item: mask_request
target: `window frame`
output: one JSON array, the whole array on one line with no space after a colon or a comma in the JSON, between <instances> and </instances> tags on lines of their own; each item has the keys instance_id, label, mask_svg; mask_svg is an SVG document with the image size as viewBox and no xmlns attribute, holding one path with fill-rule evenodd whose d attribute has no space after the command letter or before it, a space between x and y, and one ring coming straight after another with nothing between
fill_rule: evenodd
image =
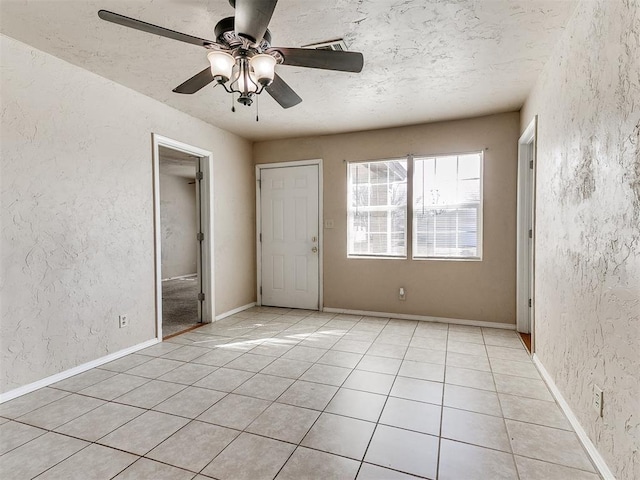
<instances>
[{"instance_id":1,"label":"window frame","mask_svg":"<svg viewBox=\"0 0 640 480\"><path fill-rule=\"evenodd\" d=\"M412 186L410 203L411 207L411 259L421 261L447 261L478 262L483 260L484 226L483 222L484 198L484 149L461 152L457 152L423 155L411 155L411 161L412 165L411 172L411 182ZM442 207L453 207L464 208L466 205L468 208L477 206L478 215L477 228L477 255L461 257L453 256L431 255L416 255L417 248L417 217L415 213L415 197L414 193L416 188L415 165L416 160L425 160L430 158L457 157L476 154L480 155L479 176L479 199L477 203L465 203L446 205Z\"/></svg>"},{"instance_id":2,"label":"window frame","mask_svg":"<svg viewBox=\"0 0 640 480\"><path fill-rule=\"evenodd\" d=\"M410 157L394 157L370 160L346 161L346 171L347 203L346 207L347 225L347 243L346 247L348 259L365 259L388 260L405 260L409 258L409 227L410 203L411 175L412 163ZM353 196L351 178L351 165L389 162L393 161L405 161L407 170L406 185L406 200L404 204L404 220L403 224L404 228L404 248L403 253L398 255L369 253L351 253L352 226L351 215L353 215L352 198ZM382 210L390 213L392 211L386 207L376 206L363 207L368 211Z\"/></svg>"}]
</instances>

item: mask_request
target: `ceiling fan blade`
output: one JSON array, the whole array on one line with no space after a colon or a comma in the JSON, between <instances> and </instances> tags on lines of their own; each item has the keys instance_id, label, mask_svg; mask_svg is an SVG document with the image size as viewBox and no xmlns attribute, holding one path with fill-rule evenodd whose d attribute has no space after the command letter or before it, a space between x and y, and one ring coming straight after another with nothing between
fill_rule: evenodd
<instances>
[{"instance_id":1,"label":"ceiling fan blade","mask_svg":"<svg viewBox=\"0 0 640 480\"><path fill-rule=\"evenodd\" d=\"M104 10L99 10L98 15L101 19L127 27L153 34L188 43L204 47L215 44L216 42L182 33L125 16L112 12Z\"/></svg>"},{"instance_id":2,"label":"ceiling fan blade","mask_svg":"<svg viewBox=\"0 0 640 480\"><path fill-rule=\"evenodd\" d=\"M363 69L364 60L363 55L358 52L323 50L299 48L275 47L267 50L268 53L276 51L281 53L284 58L284 64L294 66L323 69L359 73Z\"/></svg>"},{"instance_id":3,"label":"ceiling fan blade","mask_svg":"<svg viewBox=\"0 0 640 480\"><path fill-rule=\"evenodd\" d=\"M187 80L177 87L172 90L176 93L187 94L191 94L195 93L212 82L214 79L209 66L189 79Z\"/></svg>"},{"instance_id":4,"label":"ceiling fan blade","mask_svg":"<svg viewBox=\"0 0 640 480\"><path fill-rule=\"evenodd\" d=\"M296 93L282 78L275 74L273 82L267 87L265 89L270 95L276 101L285 109L292 107L300 103L302 100Z\"/></svg>"},{"instance_id":5,"label":"ceiling fan blade","mask_svg":"<svg viewBox=\"0 0 640 480\"><path fill-rule=\"evenodd\" d=\"M278 0L235 0L235 32L239 35L246 37L255 42L260 42L264 36Z\"/></svg>"}]
</instances>

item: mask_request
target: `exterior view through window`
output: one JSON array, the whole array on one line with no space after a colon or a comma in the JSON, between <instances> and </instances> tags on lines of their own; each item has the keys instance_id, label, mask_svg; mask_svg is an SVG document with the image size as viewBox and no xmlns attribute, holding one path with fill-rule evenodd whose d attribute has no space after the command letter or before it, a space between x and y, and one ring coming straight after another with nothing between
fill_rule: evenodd
<instances>
[{"instance_id":1,"label":"exterior view through window","mask_svg":"<svg viewBox=\"0 0 640 480\"><path fill-rule=\"evenodd\" d=\"M414 158L413 195L413 258L464 258L477 259L481 257L481 230L482 152L469 154L418 158Z\"/></svg>"},{"instance_id":2,"label":"exterior view through window","mask_svg":"<svg viewBox=\"0 0 640 480\"><path fill-rule=\"evenodd\" d=\"M482 185L483 155L481 151L456 155L447 155L348 163L348 257L391 257L406 258L408 230L407 221L407 206L411 205L412 220L411 225L412 259L480 259L482 255ZM412 199L408 198L407 184L412 181ZM414 168L409 172L410 160Z\"/></svg>"},{"instance_id":3,"label":"exterior view through window","mask_svg":"<svg viewBox=\"0 0 640 480\"><path fill-rule=\"evenodd\" d=\"M408 176L407 159L399 159L348 164L348 255L355 256L406 257L407 180Z\"/></svg>"}]
</instances>

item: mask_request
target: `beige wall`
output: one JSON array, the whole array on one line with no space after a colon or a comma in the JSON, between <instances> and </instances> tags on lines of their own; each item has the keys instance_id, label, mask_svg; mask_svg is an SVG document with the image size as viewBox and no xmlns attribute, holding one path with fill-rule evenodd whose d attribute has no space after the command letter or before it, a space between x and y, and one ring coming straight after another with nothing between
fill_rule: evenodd
<instances>
[{"instance_id":1,"label":"beige wall","mask_svg":"<svg viewBox=\"0 0 640 480\"><path fill-rule=\"evenodd\" d=\"M347 134L260 142L254 144L254 159L256 163L283 162L319 158L323 159L324 197L324 219L334 219L335 229L324 229L324 307L421 315L515 324L515 252L517 148L519 113L507 113L474 119ZM484 167L484 237L483 258L482 262L460 261L434 261L347 259L346 244L346 162L390 158L414 154L438 154L485 150ZM404 287L407 293L406 301L397 300L399 287Z\"/></svg>"},{"instance_id":2,"label":"beige wall","mask_svg":"<svg viewBox=\"0 0 640 480\"><path fill-rule=\"evenodd\" d=\"M197 251L198 247L197 232L196 188L194 180L183 176L164 174L160 173L159 177L160 191L161 258L161 270L162 278L165 279L197 273ZM195 176L195 165L193 169Z\"/></svg>"},{"instance_id":3,"label":"beige wall","mask_svg":"<svg viewBox=\"0 0 640 480\"><path fill-rule=\"evenodd\" d=\"M628 480L640 478L640 278L640 38L640 7L637 2L599 0L582 2L522 111L522 129L538 114L537 224L536 229L536 308L535 335L536 353L618 480ZM601 419L591 408L593 384L604 389L604 415Z\"/></svg>"},{"instance_id":4,"label":"beige wall","mask_svg":"<svg viewBox=\"0 0 640 480\"><path fill-rule=\"evenodd\" d=\"M213 152L216 308L217 314L255 301L254 188L251 143L124 87L5 36L0 36L1 61L1 128L0 291L0 392L5 392L154 338L155 322L152 132ZM118 315L124 313L129 316L130 324L126 329L118 329Z\"/></svg>"}]
</instances>

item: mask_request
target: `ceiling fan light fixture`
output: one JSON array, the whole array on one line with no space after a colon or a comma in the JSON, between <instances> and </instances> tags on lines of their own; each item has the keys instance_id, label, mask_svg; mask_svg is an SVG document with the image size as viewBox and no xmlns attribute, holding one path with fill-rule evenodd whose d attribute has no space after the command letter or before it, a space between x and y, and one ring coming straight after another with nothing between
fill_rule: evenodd
<instances>
[{"instance_id":1,"label":"ceiling fan light fixture","mask_svg":"<svg viewBox=\"0 0 640 480\"><path fill-rule=\"evenodd\" d=\"M270 85L273 81L275 74L275 66L277 62L273 56L266 54L256 54L251 58L249 63L258 83L264 87Z\"/></svg>"},{"instance_id":2,"label":"ceiling fan light fixture","mask_svg":"<svg viewBox=\"0 0 640 480\"><path fill-rule=\"evenodd\" d=\"M247 106L252 104L254 94L258 94L262 92L263 87L258 82L250 66L248 58L245 56L240 56L236 59L236 63L233 69L231 79L228 87L223 84L223 87L230 93L238 93L239 95L238 102Z\"/></svg>"},{"instance_id":3,"label":"ceiling fan light fixture","mask_svg":"<svg viewBox=\"0 0 640 480\"><path fill-rule=\"evenodd\" d=\"M211 66L211 72L213 76L218 82L223 83L227 82L231 78L234 65L235 65L236 61L234 57L228 53L221 51L212 51L206 54Z\"/></svg>"}]
</instances>

